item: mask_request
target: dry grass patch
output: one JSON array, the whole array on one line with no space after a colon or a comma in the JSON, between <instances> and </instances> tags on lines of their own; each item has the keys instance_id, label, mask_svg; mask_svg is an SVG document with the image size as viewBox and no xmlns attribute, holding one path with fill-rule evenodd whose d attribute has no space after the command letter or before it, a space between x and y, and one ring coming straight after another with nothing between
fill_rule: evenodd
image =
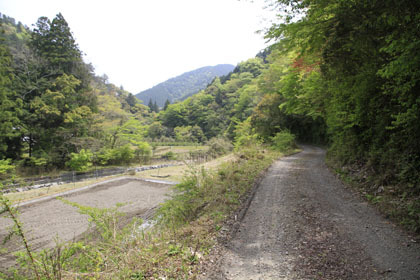
<instances>
[{"instance_id":1,"label":"dry grass patch","mask_svg":"<svg viewBox=\"0 0 420 280\"><path fill-rule=\"evenodd\" d=\"M176 182L180 182L185 175L188 174L191 169L197 168L201 169L202 168L208 170L216 168L222 164L226 162L233 161L236 159L236 155L232 154L228 154L219 158L200 164L190 164L185 162L181 165L168 167L157 169L144 171L137 173L137 177L149 179L155 179L172 181Z\"/></svg>"}]
</instances>

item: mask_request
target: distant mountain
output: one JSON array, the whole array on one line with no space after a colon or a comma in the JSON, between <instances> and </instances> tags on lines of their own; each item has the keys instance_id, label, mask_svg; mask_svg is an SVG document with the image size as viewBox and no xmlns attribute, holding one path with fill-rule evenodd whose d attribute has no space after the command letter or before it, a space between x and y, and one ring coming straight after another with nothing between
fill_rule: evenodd
<instances>
[{"instance_id":1,"label":"distant mountain","mask_svg":"<svg viewBox=\"0 0 420 280\"><path fill-rule=\"evenodd\" d=\"M206 87L215 77L227 75L229 73L234 69L234 66L229 64L220 64L215 66L210 66L199 68L170 79L135 95L139 99L146 105L148 104L150 100L155 101L159 107L163 107L166 100L168 100L172 103L179 100L182 100L198 92Z\"/></svg>"}]
</instances>

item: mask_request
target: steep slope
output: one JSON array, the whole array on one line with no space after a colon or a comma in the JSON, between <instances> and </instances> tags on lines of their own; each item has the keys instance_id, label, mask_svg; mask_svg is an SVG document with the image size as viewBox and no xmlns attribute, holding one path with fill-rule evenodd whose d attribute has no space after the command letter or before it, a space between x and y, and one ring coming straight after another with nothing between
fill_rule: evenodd
<instances>
[{"instance_id":1,"label":"steep slope","mask_svg":"<svg viewBox=\"0 0 420 280\"><path fill-rule=\"evenodd\" d=\"M214 66L207 66L191 71L170 79L151 88L141 92L135 95L138 99L142 100L144 104L148 104L149 100L155 101L159 107L163 107L166 100L172 102L185 99L203 89L216 77L226 75L234 69L234 66L229 64L221 64Z\"/></svg>"}]
</instances>

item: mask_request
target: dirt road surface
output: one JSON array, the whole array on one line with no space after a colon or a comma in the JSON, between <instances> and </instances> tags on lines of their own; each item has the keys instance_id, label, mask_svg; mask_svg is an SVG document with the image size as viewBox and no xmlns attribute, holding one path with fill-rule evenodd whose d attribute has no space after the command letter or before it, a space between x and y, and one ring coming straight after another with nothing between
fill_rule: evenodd
<instances>
[{"instance_id":1,"label":"dirt road surface","mask_svg":"<svg viewBox=\"0 0 420 280\"><path fill-rule=\"evenodd\" d=\"M260 184L237 230L222 251L218 267L208 279L363 279L400 279L409 280L420 279L420 247L411 237L401 231L379 215L374 209L344 186L327 168L324 163L325 151L316 147L305 146L304 151L298 154L280 159L273 164Z\"/></svg>"},{"instance_id":2,"label":"dirt road surface","mask_svg":"<svg viewBox=\"0 0 420 280\"><path fill-rule=\"evenodd\" d=\"M102 208L110 208L119 203L125 204L118 210L125 213L130 217L138 216L136 217L146 218L154 208L164 201L169 191L171 186L167 184L146 181L138 179L130 179L126 178L118 180L114 180L107 183L99 184L92 187L74 191L62 197L68 200L83 205ZM76 239L88 229L88 219L86 215L82 215L78 213L77 209L51 197L30 202L19 208L20 214L20 218L24 226L24 231L33 250L54 246L56 237L61 241L67 241ZM12 224L11 220L0 217L0 237L2 241L7 232L7 230ZM13 258L10 253L0 255L0 269L8 266L13 263ZM15 244L14 240L6 244L9 250L23 249Z\"/></svg>"}]
</instances>

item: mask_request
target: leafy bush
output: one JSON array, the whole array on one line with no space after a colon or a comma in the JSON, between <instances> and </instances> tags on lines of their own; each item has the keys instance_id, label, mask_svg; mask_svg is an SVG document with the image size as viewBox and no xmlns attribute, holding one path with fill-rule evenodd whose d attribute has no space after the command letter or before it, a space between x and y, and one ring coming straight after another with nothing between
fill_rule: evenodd
<instances>
[{"instance_id":1,"label":"leafy bush","mask_svg":"<svg viewBox=\"0 0 420 280\"><path fill-rule=\"evenodd\" d=\"M134 151L129 144L127 144L118 148L114 150L115 155L114 159L116 162L117 163L125 163L127 164L131 162L131 161L134 157Z\"/></svg>"},{"instance_id":2,"label":"leafy bush","mask_svg":"<svg viewBox=\"0 0 420 280\"><path fill-rule=\"evenodd\" d=\"M295 140L295 136L288 131L286 130L282 130L284 131L279 132L273 137L271 139L273 143L273 147L277 150L284 152L292 148L296 148Z\"/></svg>"},{"instance_id":3,"label":"leafy bush","mask_svg":"<svg viewBox=\"0 0 420 280\"><path fill-rule=\"evenodd\" d=\"M97 155L97 159L99 164L103 165L114 164L127 164L131 162L135 157L135 151L132 149L130 144L126 144L126 145L113 149L105 148L99 151ZM148 144L147 146L143 146L139 148L139 155L142 153L146 153L148 149Z\"/></svg>"},{"instance_id":4,"label":"leafy bush","mask_svg":"<svg viewBox=\"0 0 420 280\"><path fill-rule=\"evenodd\" d=\"M255 130L252 126L251 121L251 116L244 121L236 125L235 130L235 148L238 149L243 146L246 146L255 145L259 143L259 139L258 141L259 135L255 134Z\"/></svg>"},{"instance_id":5,"label":"leafy bush","mask_svg":"<svg viewBox=\"0 0 420 280\"><path fill-rule=\"evenodd\" d=\"M113 149L106 148L102 148L97 155L97 159L96 159L98 164L102 165L106 165L110 163L113 159Z\"/></svg>"},{"instance_id":6,"label":"leafy bush","mask_svg":"<svg viewBox=\"0 0 420 280\"><path fill-rule=\"evenodd\" d=\"M168 152L163 155L162 156L163 159L171 160L175 160L177 157L177 155L171 151Z\"/></svg>"},{"instance_id":7,"label":"leafy bush","mask_svg":"<svg viewBox=\"0 0 420 280\"><path fill-rule=\"evenodd\" d=\"M70 160L66 162L66 165L70 168L75 171L86 171L91 165L92 167L92 159L93 155L90 150L86 150L82 149L79 153L71 153Z\"/></svg>"},{"instance_id":8,"label":"leafy bush","mask_svg":"<svg viewBox=\"0 0 420 280\"><path fill-rule=\"evenodd\" d=\"M143 163L149 162L152 152L152 147L146 142L140 142L142 143L138 143L136 150L134 151L135 155L135 159Z\"/></svg>"},{"instance_id":9,"label":"leafy bush","mask_svg":"<svg viewBox=\"0 0 420 280\"><path fill-rule=\"evenodd\" d=\"M233 150L233 146L231 143L231 142L224 138L212 138L207 144L209 147L208 154L213 155L223 155Z\"/></svg>"},{"instance_id":10,"label":"leafy bush","mask_svg":"<svg viewBox=\"0 0 420 280\"><path fill-rule=\"evenodd\" d=\"M4 160L0 160L0 179L2 180L11 177L12 174L14 173L15 167L14 165L10 164L11 163L11 159L6 159Z\"/></svg>"},{"instance_id":11,"label":"leafy bush","mask_svg":"<svg viewBox=\"0 0 420 280\"><path fill-rule=\"evenodd\" d=\"M41 174L41 173L46 171L51 162L51 158L47 153L42 150L39 150L32 153L31 157L27 157L22 160L19 164L19 168L20 167L24 169L29 169L29 173L32 174Z\"/></svg>"}]
</instances>

